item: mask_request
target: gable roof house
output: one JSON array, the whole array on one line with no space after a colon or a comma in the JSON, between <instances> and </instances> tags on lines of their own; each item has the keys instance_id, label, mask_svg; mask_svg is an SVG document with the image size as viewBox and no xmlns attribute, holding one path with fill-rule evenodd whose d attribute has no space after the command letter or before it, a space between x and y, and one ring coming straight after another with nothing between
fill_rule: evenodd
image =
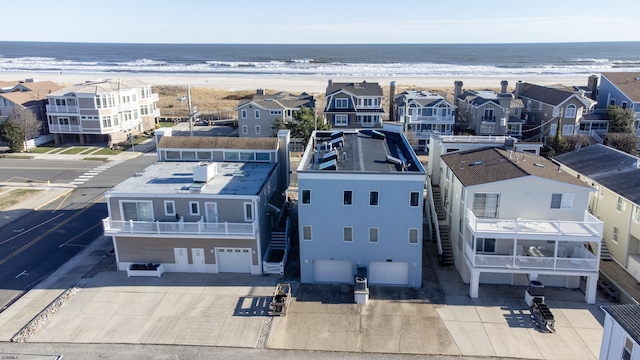
<instances>
[{"instance_id":1,"label":"gable roof house","mask_svg":"<svg viewBox=\"0 0 640 360\"><path fill-rule=\"evenodd\" d=\"M394 96L392 100L392 118L405 125L405 133L408 138L416 139L418 148L423 148L427 146L429 139L432 134L453 135L455 120L455 108L457 107L438 94L425 91L408 90Z\"/></svg>"},{"instance_id":2,"label":"gable roof house","mask_svg":"<svg viewBox=\"0 0 640 360\"><path fill-rule=\"evenodd\" d=\"M104 234L112 238L118 269L122 271L129 270L136 264L161 264L165 272L246 273L254 274L273 273L282 274L288 253L289 222L285 212L285 191L289 182L289 130L281 130L276 137L248 140L240 138L172 136L169 129L156 132L158 155L160 160L113 187L105 193L109 216L103 220Z\"/></svg>"},{"instance_id":3,"label":"gable roof house","mask_svg":"<svg viewBox=\"0 0 640 360\"><path fill-rule=\"evenodd\" d=\"M579 178L586 183L596 188L598 192L591 195L589 206L590 212L604 223L604 229L603 238L611 258L636 279L640 282L640 162L639 158L601 144L597 144L553 157L554 161L560 164L563 170Z\"/></svg>"},{"instance_id":4,"label":"gable roof house","mask_svg":"<svg viewBox=\"0 0 640 360\"><path fill-rule=\"evenodd\" d=\"M548 136L555 136L559 122L561 122L561 135L572 135L580 133L590 134L591 129L600 126L595 124L602 120L585 118L584 115L594 112L596 102L587 96L585 91L581 89L576 92L563 88L543 86L517 81L514 93L515 99L520 99L524 105L522 116L524 120L523 129L524 134L522 139L534 139L541 140Z\"/></svg>"},{"instance_id":5,"label":"gable roof house","mask_svg":"<svg viewBox=\"0 0 640 360\"><path fill-rule=\"evenodd\" d=\"M491 147L451 153L441 156L442 174L439 179L439 188L443 191L445 216L445 222L448 226L454 263L464 281L470 284L470 297L478 297L479 283L526 285L532 280L539 280L543 285L579 288L581 276L588 279L584 298L587 303L595 303L599 264L600 245L602 234L602 222L587 212L590 192L595 191L588 185L563 171L559 171L557 165L540 156Z\"/></svg>"},{"instance_id":6,"label":"gable roof house","mask_svg":"<svg viewBox=\"0 0 640 360\"><path fill-rule=\"evenodd\" d=\"M293 115L295 111L299 111L303 106L310 109L315 109L315 100L313 96L303 92L299 95L295 95L285 92L281 92L271 95L267 95L263 89L258 89L251 100L245 100L240 103L236 109L238 113L239 137L267 137L272 135L274 123L279 118L287 123L293 120Z\"/></svg>"},{"instance_id":7,"label":"gable roof house","mask_svg":"<svg viewBox=\"0 0 640 360\"><path fill-rule=\"evenodd\" d=\"M382 105L382 100L383 92L378 83L373 83L364 81L360 83L342 83L329 80L326 92L326 105L324 112L326 120L330 123L332 128L351 128L382 127L382 115L384 112Z\"/></svg>"},{"instance_id":8,"label":"gable roof house","mask_svg":"<svg viewBox=\"0 0 640 360\"><path fill-rule=\"evenodd\" d=\"M521 99L514 98L513 94L507 92L508 81L502 81L500 93L490 90L474 91L476 90L462 91L463 81L456 81L454 85L454 97L457 108L457 126L462 129L470 129L477 135L484 135L507 136L517 138L521 138L523 121L521 118L521 113L524 107Z\"/></svg>"},{"instance_id":9,"label":"gable roof house","mask_svg":"<svg viewBox=\"0 0 640 360\"><path fill-rule=\"evenodd\" d=\"M158 93L152 93L150 85L138 80L95 80L62 88L47 95L48 103L47 107L48 125L50 132L54 134L54 139L56 144L72 141L77 141L83 144L89 142L107 142L109 145L124 141L130 136L154 129L160 114L157 104L159 100Z\"/></svg>"},{"instance_id":10,"label":"gable roof house","mask_svg":"<svg viewBox=\"0 0 640 360\"><path fill-rule=\"evenodd\" d=\"M621 304L619 305L611 305L602 307L605 314L602 339L600 350L599 360L640 360L640 305L636 304Z\"/></svg>"},{"instance_id":11,"label":"gable roof house","mask_svg":"<svg viewBox=\"0 0 640 360\"><path fill-rule=\"evenodd\" d=\"M637 134L640 136L640 72L607 72L601 73L600 80L600 84L598 88L597 97L598 102L597 111L602 113L606 112L606 108L610 105L619 106L623 108L629 108L634 110L636 117L634 125Z\"/></svg>"}]
</instances>

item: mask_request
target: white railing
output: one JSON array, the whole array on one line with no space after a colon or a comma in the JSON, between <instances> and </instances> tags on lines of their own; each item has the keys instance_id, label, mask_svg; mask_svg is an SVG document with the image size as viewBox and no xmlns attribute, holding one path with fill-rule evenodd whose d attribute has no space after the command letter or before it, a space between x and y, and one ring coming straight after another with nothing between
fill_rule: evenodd
<instances>
[{"instance_id":1,"label":"white railing","mask_svg":"<svg viewBox=\"0 0 640 360\"><path fill-rule=\"evenodd\" d=\"M59 106L51 104L50 104L46 106L46 109L48 113L79 113L79 109L78 106Z\"/></svg>"},{"instance_id":2,"label":"white railing","mask_svg":"<svg viewBox=\"0 0 640 360\"><path fill-rule=\"evenodd\" d=\"M407 123L411 124L415 123L434 124L455 124L455 116L437 116L407 115L408 120Z\"/></svg>"},{"instance_id":3,"label":"white railing","mask_svg":"<svg viewBox=\"0 0 640 360\"><path fill-rule=\"evenodd\" d=\"M430 139L431 135L441 134L445 134L445 135L449 134L453 134L453 130L449 131L442 131L424 130L421 130L417 131L408 131L408 133L412 133L415 138L421 140L425 140Z\"/></svg>"},{"instance_id":4,"label":"white railing","mask_svg":"<svg viewBox=\"0 0 640 360\"><path fill-rule=\"evenodd\" d=\"M285 229L285 247L283 257L281 261L277 262L269 262L265 260L263 262L263 274L277 274L284 275L284 270L288 257L290 245L290 218L287 218ZM269 258L269 253L271 250L271 245L270 243L265 255L265 259Z\"/></svg>"},{"instance_id":5,"label":"white railing","mask_svg":"<svg viewBox=\"0 0 640 360\"><path fill-rule=\"evenodd\" d=\"M523 269L551 270L558 271L567 271L598 272L598 260L596 256L584 248L576 247L571 258L560 257L545 257L514 255L498 255L476 254L468 243L465 250L468 257L475 268L481 268L512 269L516 270Z\"/></svg>"},{"instance_id":6,"label":"white railing","mask_svg":"<svg viewBox=\"0 0 640 360\"><path fill-rule=\"evenodd\" d=\"M251 236L255 235L257 228L254 223L212 223L206 222L202 219L197 222L185 222L181 219L179 222L141 221L122 221L105 218L103 224L105 234L110 235L139 234L178 235L222 235L226 236L235 235L240 235Z\"/></svg>"},{"instance_id":7,"label":"white railing","mask_svg":"<svg viewBox=\"0 0 640 360\"><path fill-rule=\"evenodd\" d=\"M505 136L495 136L491 135L485 136L460 136L451 135L447 136L442 136L438 139L445 142L452 143L458 142L465 143L504 143L506 139L511 139L511 137Z\"/></svg>"},{"instance_id":8,"label":"white railing","mask_svg":"<svg viewBox=\"0 0 640 360\"><path fill-rule=\"evenodd\" d=\"M52 124L48 124L50 132L55 133L66 132L64 133L74 132L79 133L83 132L82 126L78 125L68 125Z\"/></svg>"},{"instance_id":9,"label":"white railing","mask_svg":"<svg viewBox=\"0 0 640 360\"><path fill-rule=\"evenodd\" d=\"M544 220L504 219L485 218L479 219L474 215L472 209L467 209L467 214L468 224L475 235L490 234L496 235L501 234L511 235L526 234L544 236L584 236L597 238L599 242L603 232L603 222L599 220L585 210L582 221Z\"/></svg>"}]
</instances>

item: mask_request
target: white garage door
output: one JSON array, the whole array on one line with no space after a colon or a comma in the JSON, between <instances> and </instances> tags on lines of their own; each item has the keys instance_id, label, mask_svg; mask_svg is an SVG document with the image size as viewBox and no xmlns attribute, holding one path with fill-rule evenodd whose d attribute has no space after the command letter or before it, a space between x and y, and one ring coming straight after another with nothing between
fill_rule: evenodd
<instances>
[{"instance_id":1,"label":"white garage door","mask_svg":"<svg viewBox=\"0 0 640 360\"><path fill-rule=\"evenodd\" d=\"M314 260L314 282L348 283L353 283L353 278L352 265L350 261L326 260Z\"/></svg>"},{"instance_id":2,"label":"white garage door","mask_svg":"<svg viewBox=\"0 0 640 360\"><path fill-rule=\"evenodd\" d=\"M409 271L408 263L404 262L372 262L370 264L368 273L369 277L368 280L369 284L390 285L408 285Z\"/></svg>"},{"instance_id":3,"label":"white garage door","mask_svg":"<svg viewBox=\"0 0 640 360\"><path fill-rule=\"evenodd\" d=\"M218 273L251 273L252 265L251 249L233 248L216 248L216 262L218 266Z\"/></svg>"}]
</instances>

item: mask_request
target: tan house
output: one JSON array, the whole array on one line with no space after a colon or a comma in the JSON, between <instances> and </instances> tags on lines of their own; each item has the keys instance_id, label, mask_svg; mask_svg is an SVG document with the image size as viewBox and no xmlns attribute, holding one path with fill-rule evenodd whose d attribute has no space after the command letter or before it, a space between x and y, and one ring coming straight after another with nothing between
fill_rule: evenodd
<instances>
[{"instance_id":1,"label":"tan house","mask_svg":"<svg viewBox=\"0 0 640 360\"><path fill-rule=\"evenodd\" d=\"M13 110L19 108L25 108L31 110L36 116L40 120L45 124L46 118L45 107L48 94L61 88L60 86L53 82L49 81L36 81L32 79L27 79L24 81L16 81L0 82L0 122L6 120ZM47 126L41 127L44 135L47 131Z\"/></svg>"},{"instance_id":2,"label":"tan house","mask_svg":"<svg viewBox=\"0 0 640 360\"><path fill-rule=\"evenodd\" d=\"M640 281L640 160L636 157L606 146L598 144L556 156L554 161L560 164L562 169L597 189L592 195L589 202L589 211L604 223L603 239L611 258L635 278Z\"/></svg>"}]
</instances>

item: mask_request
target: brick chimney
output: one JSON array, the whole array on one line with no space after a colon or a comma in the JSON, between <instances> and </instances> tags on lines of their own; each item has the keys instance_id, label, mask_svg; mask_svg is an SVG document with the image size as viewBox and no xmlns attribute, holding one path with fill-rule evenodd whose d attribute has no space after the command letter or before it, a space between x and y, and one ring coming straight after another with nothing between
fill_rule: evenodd
<instances>
[{"instance_id":1,"label":"brick chimney","mask_svg":"<svg viewBox=\"0 0 640 360\"><path fill-rule=\"evenodd\" d=\"M454 103L462 93L462 89L463 83L462 81L455 81L454 84Z\"/></svg>"},{"instance_id":2,"label":"brick chimney","mask_svg":"<svg viewBox=\"0 0 640 360\"><path fill-rule=\"evenodd\" d=\"M390 83L390 87L389 108L389 121L395 121L394 104L394 100L396 89L396 81L391 81Z\"/></svg>"}]
</instances>

